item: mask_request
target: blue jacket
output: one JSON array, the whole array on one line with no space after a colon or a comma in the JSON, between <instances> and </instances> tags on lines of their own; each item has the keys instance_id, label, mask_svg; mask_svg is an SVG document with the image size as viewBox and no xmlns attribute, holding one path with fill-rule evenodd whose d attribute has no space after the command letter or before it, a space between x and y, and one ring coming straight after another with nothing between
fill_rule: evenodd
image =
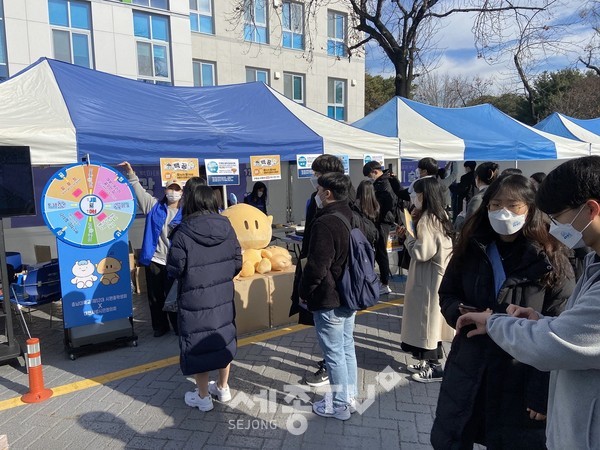
<instances>
[{"instance_id":1,"label":"blue jacket","mask_svg":"<svg viewBox=\"0 0 600 450\"><path fill-rule=\"evenodd\" d=\"M156 251L157 246L161 233L166 221L168 208L167 204L162 202L158 202L151 209L146 218L142 247L139 257L139 263L145 266L149 265ZM180 223L182 218L181 209L179 210L174 218L168 225L174 227Z\"/></svg>"}]
</instances>

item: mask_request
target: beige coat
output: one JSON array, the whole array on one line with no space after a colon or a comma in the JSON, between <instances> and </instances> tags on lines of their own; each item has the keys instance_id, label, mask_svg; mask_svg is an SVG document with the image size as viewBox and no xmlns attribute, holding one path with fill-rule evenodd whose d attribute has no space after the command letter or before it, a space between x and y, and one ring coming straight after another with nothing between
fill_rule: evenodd
<instances>
[{"instance_id":1,"label":"beige coat","mask_svg":"<svg viewBox=\"0 0 600 450\"><path fill-rule=\"evenodd\" d=\"M401 342L420 348L429 350L436 349L439 341L452 341L455 331L447 325L441 313L438 292L444 273L452 252L452 240L443 233L441 224L438 219L425 212L417 224L417 238L412 237L408 232L404 245L411 257L405 294L401 332Z\"/></svg>"}]
</instances>

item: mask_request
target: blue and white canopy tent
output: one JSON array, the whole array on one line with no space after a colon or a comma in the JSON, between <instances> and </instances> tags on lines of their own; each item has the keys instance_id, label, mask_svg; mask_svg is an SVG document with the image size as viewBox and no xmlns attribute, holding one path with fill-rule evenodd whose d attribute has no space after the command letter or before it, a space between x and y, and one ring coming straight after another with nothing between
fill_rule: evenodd
<instances>
[{"instance_id":1,"label":"blue and white canopy tent","mask_svg":"<svg viewBox=\"0 0 600 450\"><path fill-rule=\"evenodd\" d=\"M536 125L535 128L552 134L584 142L590 143L592 154L600 154L600 118L590 119L577 119L555 112L547 117Z\"/></svg>"},{"instance_id":2,"label":"blue and white canopy tent","mask_svg":"<svg viewBox=\"0 0 600 450\"><path fill-rule=\"evenodd\" d=\"M590 151L589 144L547 133L522 124L491 105L487 104L462 108L443 108L431 106L399 97L394 98L353 125L361 129L387 136L400 138L401 158L417 159L427 156L432 156L440 160L462 161L467 160L517 161L524 160L549 160L564 159L589 155Z\"/></svg>"},{"instance_id":3,"label":"blue and white canopy tent","mask_svg":"<svg viewBox=\"0 0 600 450\"><path fill-rule=\"evenodd\" d=\"M112 164L127 160L133 164L156 164L159 156L214 158L237 158L246 163L250 155L279 154L284 161L295 160L296 154L317 153L349 155L351 159L362 159L364 152L382 153L387 158L398 158L398 139L373 134L336 121L291 101L262 83L255 83L201 88L152 85L49 59L43 58L0 85L0 145L30 145L33 165L61 165L77 162L88 153L92 162Z\"/></svg>"}]
</instances>

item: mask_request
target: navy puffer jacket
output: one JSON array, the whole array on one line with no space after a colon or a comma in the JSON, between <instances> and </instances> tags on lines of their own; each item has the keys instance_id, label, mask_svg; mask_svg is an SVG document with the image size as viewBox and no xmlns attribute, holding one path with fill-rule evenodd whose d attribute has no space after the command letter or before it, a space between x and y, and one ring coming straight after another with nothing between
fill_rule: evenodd
<instances>
[{"instance_id":1,"label":"navy puffer jacket","mask_svg":"<svg viewBox=\"0 0 600 450\"><path fill-rule=\"evenodd\" d=\"M167 270L170 276L179 280L178 313L180 356L180 367L185 376L226 367L233 359L236 353L236 334L233 278L242 268L241 249L235 233L228 219L217 214L194 214L185 218L173 232L171 245L167 260Z\"/></svg>"}]
</instances>

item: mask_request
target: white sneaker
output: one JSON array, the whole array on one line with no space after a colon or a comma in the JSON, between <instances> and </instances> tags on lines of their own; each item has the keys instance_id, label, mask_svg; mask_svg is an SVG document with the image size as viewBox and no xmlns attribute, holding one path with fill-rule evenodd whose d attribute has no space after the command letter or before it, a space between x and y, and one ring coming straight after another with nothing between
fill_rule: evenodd
<instances>
[{"instance_id":1,"label":"white sneaker","mask_svg":"<svg viewBox=\"0 0 600 450\"><path fill-rule=\"evenodd\" d=\"M318 415L324 417L332 417L343 421L347 420L351 418L351 414L349 406L345 405L341 407L334 407L333 402L332 393L326 393L321 400L314 403L313 406L313 412Z\"/></svg>"},{"instance_id":2,"label":"white sneaker","mask_svg":"<svg viewBox=\"0 0 600 450\"><path fill-rule=\"evenodd\" d=\"M349 403L348 408L351 414L354 414L356 411L356 399L353 397L349 397L348 402Z\"/></svg>"},{"instance_id":3,"label":"white sneaker","mask_svg":"<svg viewBox=\"0 0 600 450\"><path fill-rule=\"evenodd\" d=\"M380 296L383 295L387 295L391 293L393 293L392 292L388 285L380 284L379 292Z\"/></svg>"},{"instance_id":4,"label":"white sneaker","mask_svg":"<svg viewBox=\"0 0 600 450\"><path fill-rule=\"evenodd\" d=\"M229 402L232 398L230 391L229 386L223 388L219 388L215 381L210 381L208 387L208 391L210 395L217 398L221 402Z\"/></svg>"},{"instance_id":5,"label":"white sneaker","mask_svg":"<svg viewBox=\"0 0 600 450\"><path fill-rule=\"evenodd\" d=\"M197 407L201 411L207 412L214 408L211 396L209 394L206 398L201 398L198 393L197 389L191 392L186 392L184 398L186 405L193 407Z\"/></svg>"}]
</instances>

